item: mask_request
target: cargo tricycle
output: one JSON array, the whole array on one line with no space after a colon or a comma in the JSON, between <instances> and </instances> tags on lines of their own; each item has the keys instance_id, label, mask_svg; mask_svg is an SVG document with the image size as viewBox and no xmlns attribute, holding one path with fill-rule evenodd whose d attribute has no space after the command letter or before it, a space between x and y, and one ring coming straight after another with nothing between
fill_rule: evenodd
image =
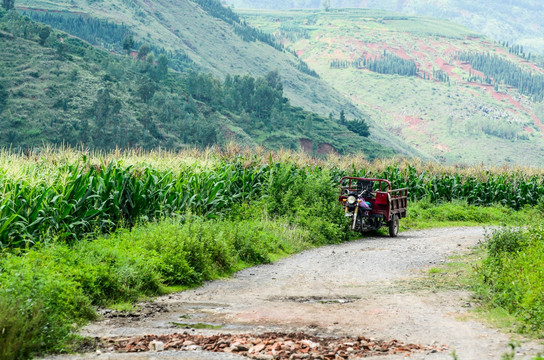
<instances>
[{"instance_id":1,"label":"cargo tricycle","mask_svg":"<svg viewBox=\"0 0 544 360\"><path fill-rule=\"evenodd\" d=\"M397 237L399 228L399 220L406 217L407 209L408 189L406 188L392 190L390 181L384 179L380 179L353 177L343 177L340 181L340 188L339 201L344 207L346 217L350 218L351 225L351 229L362 233L377 230L382 227L387 226L391 237Z\"/></svg>"}]
</instances>

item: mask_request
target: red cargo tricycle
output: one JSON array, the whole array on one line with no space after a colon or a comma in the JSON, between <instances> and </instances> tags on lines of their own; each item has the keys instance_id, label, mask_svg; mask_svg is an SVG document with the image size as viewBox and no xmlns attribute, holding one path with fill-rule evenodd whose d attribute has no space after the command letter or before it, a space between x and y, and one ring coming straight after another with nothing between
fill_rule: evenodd
<instances>
[{"instance_id":1,"label":"red cargo tricycle","mask_svg":"<svg viewBox=\"0 0 544 360\"><path fill-rule=\"evenodd\" d=\"M344 207L346 217L349 217L351 221L351 229L362 233L377 230L384 226L388 226L390 236L395 238L398 234L399 224L399 220L406 217L407 210L408 188L392 190L391 184L388 180L356 177L343 177L340 181L340 188L339 201Z\"/></svg>"}]
</instances>

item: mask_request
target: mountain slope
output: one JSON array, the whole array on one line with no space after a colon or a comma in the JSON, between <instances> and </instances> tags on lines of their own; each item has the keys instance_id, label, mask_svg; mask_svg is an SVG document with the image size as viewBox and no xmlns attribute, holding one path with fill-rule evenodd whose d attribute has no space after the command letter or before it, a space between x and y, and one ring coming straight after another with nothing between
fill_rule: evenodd
<instances>
[{"instance_id":1,"label":"mountain slope","mask_svg":"<svg viewBox=\"0 0 544 360\"><path fill-rule=\"evenodd\" d=\"M544 3L539 0L482 0L478 1L468 0L363 0L330 0L330 8L369 8L400 12L413 15L422 15L451 20L488 36L498 41L505 41L524 46L526 51L544 55ZM228 4L238 8L271 9L291 9L295 8L316 9L322 7L323 1L319 0L280 0L276 1L256 0L225 0Z\"/></svg>"},{"instance_id":2,"label":"mountain slope","mask_svg":"<svg viewBox=\"0 0 544 360\"><path fill-rule=\"evenodd\" d=\"M336 121L292 106L284 96L279 76L273 72L264 77L228 77L223 83L210 75L195 72L181 73L168 71L166 56L138 55L137 60L127 56L119 56L97 49L82 41L20 16L13 12L7 13L0 9L0 60L2 64L0 75L0 146L24 150L47 143L77 145L98 149L127 148L156 148L179 149L189 145L206 146L225 143L230 140L249 146L261 145L273 149L284 147L297 149L303 146L306 151L317 154L324 154L334 151L342 153L363 152L369 158L393 155L393 151L351 131Z\"/></svg>"},{"instance_id":3,"label":"mountain slope","mask_svg":"<svg viewBox=\"0 0 544 360\"><path fill-rule=\"evenodd\" d=\"M496 164L511 163L534 165L544 165L544 131L539 112L544 84L543 70L520 56L509 53L508 49L474 32L455 24L428 18L415 17L375 10L335 10L328 11L240 11L250 24L274 34L297 53L326 81L368 113L389 132L397 135L426 154L450 163L462 162L469 163L483 162ZM510 63L512 77L528 76L529 81L542 90L523 94L511 85L478 68L475 61L460 60L461 53L476 54L492 54L489 61L496 65L494 70L502 70ZM395 70L393 63L413 65L413 74L380 73L376 63Z\"/></svg>"},{"instance_id":4,"label":"mountain slope","mask_svg":"<svg viewBox=\"0 0 544 360\"><path fill-rule=\"evenodd\" d=\"M236 32L236 24L229 23L215 13L213 17L196 2L185 0L158 0L153 2L138 0L129 2L118 0L112 0L89 2L85 0L58 1L54 2L37 0L19 0L16 5L21 8L26 8L65 11L124 24L134 33L137 40L142 42L146 41L155 46L171 50L183 51L200 70L210 72L216 76L223 77L227 74L240 75L263 76L271 71L276 71L280 73L285 93L293 105L326 116L332 113L336 119L343 109L350 119L364 119L368 116L323 81L299 70L299 61L292 53L279 51L274 47L260 41L243 41L241 35ZM406 154L423 156L401 140L388 135L376 124L371 124L371 139Z\"/></svg>"}]
</instances>

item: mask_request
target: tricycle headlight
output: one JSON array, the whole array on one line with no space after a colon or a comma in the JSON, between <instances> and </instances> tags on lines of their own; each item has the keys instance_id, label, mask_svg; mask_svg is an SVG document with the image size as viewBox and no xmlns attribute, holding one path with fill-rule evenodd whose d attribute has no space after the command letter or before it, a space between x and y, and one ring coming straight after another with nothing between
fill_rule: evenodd
<instances>
[{"instance_id":1,"label":"tricycle headlight","mask_svg":"<svg viewBox=\"0 0 544 360\"><path fill-rule=\"evenodd\" d=\"M356 198L355 196L351 195L347 197L347 202L350 204L355 204L357 199Z\"/></svg>"}]
</instances>

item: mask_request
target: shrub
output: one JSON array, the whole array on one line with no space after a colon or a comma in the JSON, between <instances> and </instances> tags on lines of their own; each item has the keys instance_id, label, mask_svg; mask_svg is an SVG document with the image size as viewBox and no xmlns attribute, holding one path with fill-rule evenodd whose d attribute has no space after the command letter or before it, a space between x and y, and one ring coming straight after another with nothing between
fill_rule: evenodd
<instances>
[{"instance_id":1,"label":"shrub","mask_svg":"<svg viewBox=\"0 0 544 360\"><path fill-rule=\"evenodd\" d=\"M489 236L487 245L488 249L488 256L479 270L480 275L489 293L489 300L492 305L504 308L523 322L522 330L534 332L544 332L544 227L535 227L527 230L506 228L495 231Z\"/></svg>"},{"instance_id":2,"label":"shrub","mask_svg":"<svg viewBox=\"0 0 544 360\"><path fill-rule=\"evenodd\" d=\"M39 251L30 251L23 256L5 255L0 264L0 358L4 359L15 358L24 358L44 350L61 350L66 344L74 325L80 325L87 321L95 318L95 313L83 291L78 283L66 275L67 271L66 263L53 261L52 252L57 251L56 247Z\"/></svg>"}]
</instances>

